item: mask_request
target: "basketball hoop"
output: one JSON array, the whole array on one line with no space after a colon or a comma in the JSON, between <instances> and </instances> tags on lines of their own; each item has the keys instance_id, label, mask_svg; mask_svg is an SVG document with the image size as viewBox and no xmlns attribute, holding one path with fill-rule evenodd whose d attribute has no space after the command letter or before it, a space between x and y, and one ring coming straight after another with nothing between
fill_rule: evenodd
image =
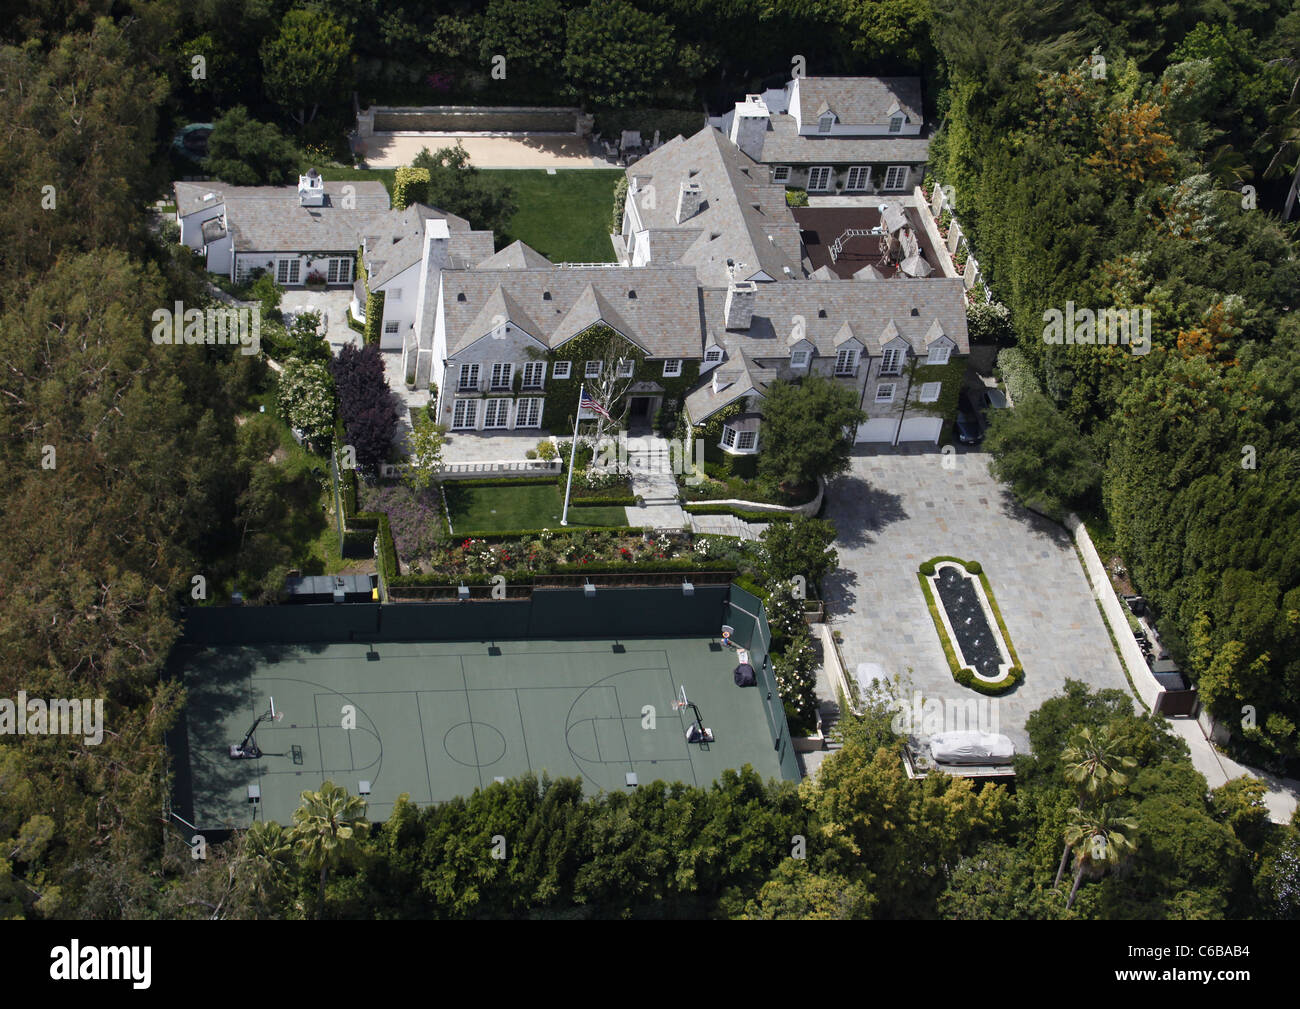
<instances>
[{"instance_id":1,"label":"basketball hoop","mask_svg":"<svg viewBox=\"0 0 1300 1009\"><path fill-rule=\"evenodd\" d=\"M276 711L272 716L272 720L276 722L282 721L283 717L283 711Z\"/></svg>"}]
</instances>

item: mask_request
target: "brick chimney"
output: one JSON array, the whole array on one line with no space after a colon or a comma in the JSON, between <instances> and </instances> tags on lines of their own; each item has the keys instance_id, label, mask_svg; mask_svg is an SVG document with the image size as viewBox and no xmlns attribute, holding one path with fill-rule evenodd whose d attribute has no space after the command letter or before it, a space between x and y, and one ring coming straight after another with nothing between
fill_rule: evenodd
<instances>
[{"instance_id":1,"label":"brick chimney","mask_svg":"<svg viewBox=\"0 0 1300 1009\"><path fill-rule=\"evenodd\" d=\"M729 330L744 330L750 327L755 306L757 283L753 281L730 279L724 309L725 328Z\"/></svg>"},{"instance_id":2,"label":"brick chimney","mask_svg":"<svg viewBox=\"0 0 1300 1009\"><path fill-rule=\"evenodd\" d=\"M675 218L676 223L680 224L694 216L698 211L702 196L702 190L698 183L683 181L680 189Z\"/></svg>"}]
</instances>

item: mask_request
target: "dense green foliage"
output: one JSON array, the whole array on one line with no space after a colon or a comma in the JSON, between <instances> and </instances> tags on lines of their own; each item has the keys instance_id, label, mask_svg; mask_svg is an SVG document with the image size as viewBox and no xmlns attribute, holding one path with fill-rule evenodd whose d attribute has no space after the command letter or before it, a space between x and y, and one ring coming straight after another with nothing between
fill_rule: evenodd
<instances>
[{"instance_id":1,"label":"dense green foliage","mask_svg":"<svg viewBox=\"0 0 1300 1009\"><path fill-rule=\"evenodd\" d=\"M931 147L938 174L955 192L958 215L997 298L1006 304L1018 343L1017 386L1042 389L994 422L989 440L999 471L1022 499L1055 510L1074 507L1105 515L1135 586L1158 612L1165 641L1199 684L1202 699L1227 725L1240 726L1245 706L1253 713L1237 736L1252 756L1280 766L1300 754L1300 495L1295 478L1300 461L1300 329L1294 309L1300 276L1292 229L1277 220L1298 153L1286 144L1300 15L1284 3L1187 4L1157 16L1151 7L1024 5L1005 0L956 3L937 4L935 36L949 79L947 124ZM1068 318L1073 308L1077 335L1087 313L1112 309L1150 313L1150 351L1105 341L1073 345L1045 340L1052 309ZM1287 170L1270 183L1263 171L1278 154Z\"/></svg>"}]
</instances>

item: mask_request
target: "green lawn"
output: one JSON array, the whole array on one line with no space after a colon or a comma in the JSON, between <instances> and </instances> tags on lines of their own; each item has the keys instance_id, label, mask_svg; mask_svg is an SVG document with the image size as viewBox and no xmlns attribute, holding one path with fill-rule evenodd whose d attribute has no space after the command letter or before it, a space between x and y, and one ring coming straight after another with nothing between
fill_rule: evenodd
<instances>
[{"instance_id":1,"label":"green lawn","mask_svg":"<svg viewBox=\"0 0 1300 1009\"><path fill-rule=\"evenodd\" d=\"M613 262L615 257L609 236L615 184L622 175L621 170L558 170L552 177L543 170L485 170L480 171L482 179L512 188L518 209L506 235L497 235L499 247L520 239L556 262Z\"/></svg>"},{"instance_id":2,"label":"green lawn","mask_svg":"<svg viewBox=\"0 0 1300 1009\"><path fill-rule=\"evenodd\" d=\"M544 169L532 170L483 169L479 172L485 182L512 188L518 210L506 233L495 235L498 248L520 239L556 262L613 262L615 257L609 236L615 184L622 174L621 170L557 170L556 175L548 175ZM376 180L383 183L392 195L396 169L364 169L330 166L322 171L330 181Z\"/></svg>"},{"instance_id":3,"label":"green lawn","mask_svg":"<svg viewBox=\"0 0 1300 1009\"><path fill-rule=\"evenodd\" d=\"M444 484L455 535L524 529L559 528L563 502L563 489L553 484L518 486L460 487L452 480ZM571 501L568 517L569 526L627 526L626 509L620 506L575 507Z\"/></svg>"}]
</instances>

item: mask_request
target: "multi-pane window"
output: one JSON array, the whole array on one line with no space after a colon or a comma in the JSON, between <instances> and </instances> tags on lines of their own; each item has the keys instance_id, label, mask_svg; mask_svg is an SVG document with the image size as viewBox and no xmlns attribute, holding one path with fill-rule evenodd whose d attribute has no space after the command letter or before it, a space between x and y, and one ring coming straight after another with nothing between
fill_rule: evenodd
<instances>
[{"instance_id":1,"label":"multi-pane window","mask_svg":"<svg viewBox=\"0 0 1300 1009\"><path fill-rule=\"evenodd\" d=\"M553 366L552 375L553 379L566 379L570 378L571 372L571 361L556 361Z\"/></svg>"},{"instance_id":2,"label":"multi-pane window","mask_svg":"<svg viewBox=\"0 0 1300 1009\"><path fill-rule=\"evenodd\" d=\"M818 129L820 133L830 133L834 122L834 117L830 115L824 115L819 118Z\"/></svg>"},{"instance_id":3,"label":"multi-pane window","mask_svg":"<svg viewBox=\"0 0 1300 1009\"><path fill-rule=\"evenodd\" d=\"M722 348L715 346L711 346L705 351L705 363L716 363L721 361L723 357L723 353Z\"/></svg>"},{"instance_id":4,"label":"multi-pane window","mask_svg":"<svg viewBox=\"0 0 1300 1009\"><path fill-rule=\"evenodd\" d=\"M725 448L732 448L735 446L737 431L733 428L724 425L722 433L722 443Z\"/></svg>"},{"instance_id":5,"label":"multi-pane window","mask_svg":"<svg viewBox=\"0 0 1300 1009\"><path fill-rule=\"evenodd\" d=\"M849 168L846 186L846 190L865 190L868 186L870 175L870 166L854 166Z\"/></svg>"},{"instance_id":6,"label":"multi-pane window","mask_svg":"<svg viewBox=\"0 0 1300 1009\"><path fill-rule=\"evenodd\" d=\"M876 388L875 403L892 403L896 386L895 383L879 383Z\"/></svg>"},{"instance_id":7,"label":"multi-pane window","mask_svg":"<svg viewBox=\"0 0 1300 1009\"><path fill-rule=\"evenodd\" d=\"M950 358L951 348L946 346L933 348L929 351L928 358L928 364L935 365L947 364Z\"/></svg>"},{"instance_id":8,"label":"multi-pane window","mask_svg":"<svg viewBox=\"0 0 1300 1009\"><path fill-rule=\"evenodd\" d=\"M831 175L831 168L828 166L816 166L809 169L807 191L819 191L826 190L829 186Z\"/></svg>"},{"instance_id":9,"label":"multi-pane window","mask_svg":"<svg viewBox=\"0 0 1300 1009\"><path fill-rule=\"evenodd\" d=\"M497 362L493 364L491 379L491 389L509 389L513 373L513 364L508 362Z\"/></svg>"},{"instance_id":10,"label":"multi-pane window","mask_svg":"<svg viewBox=\"0 0 1300 1009\"><path fill-rule=\"evenodd\" d=\"M807 367L809 360L809 351L805 350L796 350L791 353L791 358L790 363L792 368L803 368Z\"/></svg>"},{"instance_id":11,"label":"multi-pane window","mask_svg":"<svg viewBox=\"0 0 1300 1009\"><path fill-rule=\"evenodd\" d=\"M891 117L889 125L889 132L892 134L900 133L902 129L904 121L904 118L901 114Z\"/></svg>"},{"instance_id":12,"label":"multi-pane window","mask_svg":"<svg viewBox=\"0 0 1300 1009\"><path fill-rule=\"evenodd\" d=\"M459 399L454 402L453 429L471 429L476 427L478 399Z\"/></svg>"},{"instance_id":13,"label":"multi-pane window","mask_svg":"<svg viewBox=\"0 0 1300 1009\"><path fill-rule=\"evenodd\" d=\"M773 171L772 178L773 182L788 182L790 175L790 166L786 165L773 166Z\"/></svg>"},{"instance_id":14,"label":"multi-pane window","mask_svg":"<svg viewBox=\"0 0 1300 1009\"><path fill-rule=\"evenodd\" d=\"M835 365L834 374L838 376L850 376L855 373L857 361L857 350L853 348L846 348L838 352Z\"/></svg>"},{"instance_id":15,"label":"multi-pane window","mask_svg":"<svg viewBox=\"0 0 1300 1009\"><path fill-rule=\"evenodd\" d=\"M392 288L387 294L387 299L394 303L402 301L403 290L400 288Z\"/></svg>"},{"instance_id":16,"label":"multi-pane window","mask_svg":"<svg viewBox=\"0 0 1300 1009\"><path fill-rule=\"evenodd\" d=\"M941 388L941 382L930 382L922 384L919 397L920 402L928 403L935 402L939 399Z\"/></svg>"},{"instance_id":17,"label":"multi-pane window","mask_svg":"<svg viewBox=\"0 0 1300 1009\"><path fill-rule=\"evenodd\" d=\"M347 258L331 258L328 262L327 280L329 284L343 284L350 283L352 279L351 272L352 260Z\"/></svg>"},{"instance_id":18,"label":"multi-pane window","mask_svg":"<svg viewBox=\"0 0 1300 1009\"><path fill-rule=\"evenodd\" d=\"M509 399L502 398L485 400L484 429L499 429L508 427L510 408L512 401Z\"/></svg>"},{"instance_id":19,"label":"multi-pane window","mask_svg":"<svg viewBox=\"0 0 1300 1009\"><path fill-rule=\"evenodd\" d=\"M635 367L635 361L632 359L624 359L620 358L617 365L616 377L621 378L632 377Z\"/></svg>"},{"instance_id":20,"label":"multi-pane window","mask_svg":"<svg viewBox=\"0 0 1300 1009\"><path fill-rule=\"evenodd\" d=\"M477 364L462 364L460 368L458 387L459 390L477 390L479 382L479 370L480 366Z\"/></svg>"},{"instance_id":21,"label":"multi-pane window","mask_svg":"<svg viewBox=\"0 0 1300 1009\"><path fill-rule=\"evenodd\" d=\"M909 169L905 166L892 166L887 169L885 180L884 189L889 190L899 190L904 188Z\"/></svg>"},{"instance_id":22,"label":"multi-pane window","mask_svg":"<svg viewBox=\"0 0 1300 1009\"><path fill-rule=\"evenodd\" d=\"M739 433L737 441L737 449L743 451L753 451L756 444L757 432L749 431L743 431Z\"/></svg>"},{"instance_id":23,"label":"multi-pane window","mask_svg":"<svg viewBox=\"0 0 1300 1009\"><path fill-rule=\"evenodd\" d=\"M585 364L584 376L587 378L597 378L601 373L602 365L602 361L596 360L594 361L586 361Z\"/></svg>"},{"instance_id":24,"label":"multi-pane window","mask_svg":"<svg viewBox=\"0 0 1300 1009\"><path fill-rule=\"evenodd\" d=\"M545 362L529 362L524 364L522 374L522 389L539 389L543 387L545 372Z\"/></svg>"},{"instance_id":25,"label":"multi-pane window","mask_svg":"<svg viewBox=\"0 0 1300 1009\"><path fill-rule=\"evenodd\" d=\"M664 361L663 373L663 377L677 377L681 375L682 371L682 359L669 359Z\"/></svg>"},{"instance_id":26,"label":"multi-pane window","mask_svg":"<svg viewBox=\"0 0 1300 1009\"><path fill-rule=\"evenodd\" d=\"M881 374L897 374L901 373L902 358L903 353L901 348L891 348L884 351L881 370Z\"/></svg>"},{"instance_id":27,"label":"multi-pane window","mask_svg":"<svg viewBox=\"0 0 1300 1009\"><path fill-rule=\"evenodd\" d=\"M279 259L277 265L277 283L283 285L299 283L301 261L297 258L290 259Z\"/></svg>"},{"instance_id":28,"label":"multi-pane window","mask_svg":"<svg viewBox=\"0 0 1300 1009\"><path fill-rule=\"evenodd\" d=\"M399 320L390 320L385 322L384 332L387 334L396 334L399 330Z\"/></svg>"},{"instance_id":29,"label":"multi-pane window","mask_svg":"<svg viewBox=\"0 0 1300 1009\"><path fill-rule=\"evenodd\" d=\"M516 428L535 428L540 427L542 408L544 400L540 398L525 398L518 400L515 425Z\"/></svg>"}]
</instances>

